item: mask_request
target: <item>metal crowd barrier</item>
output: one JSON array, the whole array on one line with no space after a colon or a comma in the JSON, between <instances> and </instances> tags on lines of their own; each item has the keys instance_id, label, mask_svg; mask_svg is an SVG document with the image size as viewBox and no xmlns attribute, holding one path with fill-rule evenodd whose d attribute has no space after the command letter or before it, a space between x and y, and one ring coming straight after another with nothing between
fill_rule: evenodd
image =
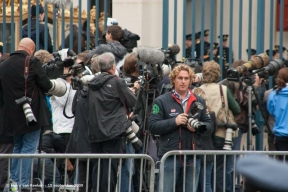
<instances>
[{"instance_id":1,"label":"metal crowd barrier","mask_svg":"<svg viewBox=\"0 0 288 192\"><path fill-rule=\"evenodd\" d=\"M206 163L207 155L213 155L213 169L216 170L216 157L224 154L224 158L223 165L224 163L223 174L223 191L226 191L226 175L225 173L227 168L226 166L227 158L230 156L233 160L232 168L233 172L233 182L232 184L233 188L233 192L240 192L243 184L241 183L242 179L241 175L238 175L235 170L237 157L238 159L246 155L261 155L272 156L275 160L277 157L275 156L283 156L283 162L287 159L288 152L270 151L218 151L214 150L210 151L206 150L198 151L184 150L182 151L177 150L171 151L166 153L161 159L160 164L158 188L158 192L164 192L164 185L163 181L166 174L164 174L164 166L167 159L172 157L174 159L173 170L174 168L173 178L174 192L176 189L176 182L178 184L177 189L182 188L181 191L185 192L185 180L187 167L193 166L193 182L193 191L198 191L195 187L195 178L196 158L202 156L203 160L203 165L204 173L206 173ZM180 158L181 155L183 170L183 183L180 183L180 186L176 179L176 174L175 170L176 166L176 158ZM216 191L216 171L212 171L212 177L211 181L212 185L212 191ZM186 162L186 160L189 156L193 158L193 164L189 165ZM205 192L206 178L206 174L204 174L203 185L203 192ZM200 181L199 183L198 187L200 185Z\"/></svg>"},{"instance_id":2,"label":"metal crowd barrier","mask_svg":"<svg viewBox=\"0 0 288 192\"><path fill-rule=\"evenodd\" d=\"M154 189L155 175L155 164L153 159L148 155L140 154L134 155L136 154L0 154L0 159L8 159L8 169L10 171L11 163L11 159L16 158L20 158L20 170L19 174L21 175L22 171L22 160L25 158L33 158L31 169L31 173L35 172L34 163L40 158L43 162L40 168L38 167L37 171L42 172L40 176L39 174L34 178L32 173L31 176L30 181L35 181L29 187L31 191L43 191L47 189L52 188L53 192L57 190L72 191L79 191L81 187L85 187L83 184L78 182L79 178L79 166L79 161L87 160L87 164L86 179L86 186L85 191L88 191L89 179L89 167L93 165L91 165L91 161L96 159L98 163L97 181L92 181L97 183L97 191L99 190L99 186L102 185L99 181L100 167L101 166L100 159L109 159L109 171L111 167L111 160L115 159L119 159L118 173L117 192L120 192L121 184L121 170L125 160L127 160L131 158L135 159L139 159L140 163L139 178L140 176L139 187L139 191L142 191L142 188ZM56 165L57 160L64 159L65 167L64 173L60 176L64 176L64 183L58 186L55 185ZM45 179L45 169L46 167L45 162L48 158L54 161L53 170L53 184L46 185L44 181ZM67 158L75 160L74 167L76 177L73 184L67 182L68 177L67 174ZM130 171L129 176L129 192L132 191L131 186L132 174ZM110 170L108 176L108 182L107 191L110 191L110 187L109 183L111 178ZM149 177L149 182L142 180L146 175L148 179ZM144 168L144 162L149 165L148 168ZM8 171L7 178L10 178L10 172ZM132 164L130 164L129 170L132 170ZM147 186L144 187L144 181ZM21 180L18 182L21 183Z\"/></svg>"}]
</instances>

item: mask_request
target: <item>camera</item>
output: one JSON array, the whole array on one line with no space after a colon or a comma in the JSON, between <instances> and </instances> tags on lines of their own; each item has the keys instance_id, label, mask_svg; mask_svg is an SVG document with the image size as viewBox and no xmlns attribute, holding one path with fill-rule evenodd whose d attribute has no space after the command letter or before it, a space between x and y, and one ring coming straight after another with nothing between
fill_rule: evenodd
<instances>
[{"instance_id":1,"label":"camera","mask_svg":"<svg viewBox=\"0 0 288 192\"><path fill-rule=\"evenodd\" d=\"M269 58L267 54L265 53L263 53L256 56L247 62L242 65L235 68L232 68L227 70L227 79L233 81L239 81L239 77L248 72L250 72L255 69L260 69L267 66L269 63Z\"/></svg>"},{"instance_id":2,"label":"camera","mask_svg":"<svg viewBox=\"0 0 288 192\"><path fill-rule=\"evenodd\" d=\"M24 113L24 114L26 118L26 122L28 126L35 126L37 123L37 121L34 115L30 105L32 100L31 98L24 96L22 98L15 100L16 104L20 105L21 106L22 106Z\"/></svg>"},{"instance_id":3,"label":"camera","mask_svg":"<svg viewBox=\"0 0 288 192\"><path fill-rule=\"evenodd\" d=\"M253 118L252 120L252 124L251 125L252 129L252 133L254 136L260 133L260 131L257 126Z\"/></svg>"},{"instance_id":4,"label":"camera","mask_svg":"<svg viewBox=\"0 0 288 192\"><path fill-rule=\"evenodd\" d=\"M233 141L232 140L234 132L234 130L237 130L238 126L237 124L223 123L217 123L217 127L224 127L226 129L225 142L223 148L225 150L231 150L232 148Z\"/></svg>"},{"instance_id":5,"label":"camera","mask_svg":"<svg viewBox=\"0 0 288 192\"><path fill-rule=\"evenodd\" d=\"M137 115L133 115L131 118L131 126L129 126L126 130L126 135L128 139L132 144L134 149L137 151L138 151L142 148L143 144L141 140L136 136L137 131L138 133L139 127L137 124L137 123L139 124L140 123L139 116Z\"/></svg>"},{"instance_id":6,"label":"camera","mask_svg":"<svg viewBox=\"0 0 288 192\"><path fill-rule=\"evenodd\" d=\"M71 67L74 63L77 57L73 50L69 49L63 49L58 52L54 52L52 55L53 55L53 57L50 61L46 63L42 66L45 70L47 75L50 79L56 79L63 76L63 68L66 67ZM69 58L66 57L70 56L69 57Z\"/></svg>"},{"instance_id":7,"label":"camera","mask_svg":"<svg viewBox=\"0 0 288 192\"><path fill-rule=\"evenodd\" d=\"M84 76L88 75L88 76L92 75L89 79L90 80L95 76L93 75L92 74L92 72L87 65L86 67L83 62L79 62L81 63L75 64L71 67L72 73L73 76L71 80L72 82L72 88L75 90L82 90L83 88L83 80L81 78ZM81 76L79 79L78 75L82 75Z\"/></svg>"},{"instance_id":8,"label":"camera","mask_svg":"<svg viewBox=\"0 0 288 192\"><path fill-rule=\"evenodd\" d=\"M267 66L257 70L252 71L252 73L256 73L258 74L259 78L263 78L267 79L270 76L276 75L280 69L284 67L284 61L280 59L277 59L270 61L268 65Z\"/></svg>"},{"instance_id":9,"label":"camera","mask_svg":"<svg viewBox=\"0 0 288 192\"><path fill-rule=\"evenodd\" d=\"M191 113L189 113L188 118L188 124L192 127L199 133L204 133L207 129L205 124L197 120L196 116L198 115L199 111L200 111L204 109L203 105L199 102L194 102L191 109Z\"/></svg>"}]
</instances>

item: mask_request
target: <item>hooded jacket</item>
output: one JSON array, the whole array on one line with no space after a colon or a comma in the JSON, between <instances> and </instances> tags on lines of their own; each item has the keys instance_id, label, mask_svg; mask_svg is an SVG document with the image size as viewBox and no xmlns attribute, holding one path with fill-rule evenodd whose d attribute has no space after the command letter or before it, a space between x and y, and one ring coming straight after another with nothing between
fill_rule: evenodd
<instances>
[{"instance_id":1,"label":"hooded jacket","mask_svg":"<svg viewBox=\"0 0 288 192\"><path fill-rule=\"evenodd\" d=\"M96 76L92 79L88 85L89 89L88 94L88 126L89 136L90 142L100 142L110 140L124 133L127 128L131 126L131 122L127 120L126 116L129 110L129 109L133 108L136 103L136 99L133 93L127 86L124 80L108 73L104 72Z\"/></svg>"},{"instance_id":2,"label":"hooded jacket","mask_svg":"<svg viewBox=\"0 0 288 192\"><path fill-rule=\"evenodd\" d=\"M87 122L88 118L88 110L87 112L88 106L87 100L88 92L88 88L86 85L82 90L78 90L75 95L73 100L72 111L75 116L74 126L73 127L69 142L68 142L66 150L66 153L91 153L91 144L89 140L88 133L88 126Z\"/></svg>"},{"instance_id":3,"label":"hooded jacket","mask_svg":"<svg viewBox=\"0 0 288 192\"><path fill-rule=\"evenodd\" d=\"M288 107L287 109L288 103L288 87L284 87L278 94L276 94L276 90L270 93L269 98L268 96L267 108L269 112L275 119L275 121L273 131L275 136L282 137L288 137Z\"/></svg>"},{"instance_id":4,"label":"hooded jacket","mask_svg":"<svg viewBox=\"0 0 288 192\"><path fill-rule=\"evenodd\" d=\"M123 59L127 52L126 48L119 42L117 41L111 41L113 42L109 42L106 44L101 44L92 50L85 56L85 60L88 60L91 56L96 55L100 55L106 52L112 52L110 53L114 54L116 63Z\"/></svg>"}]
</instances>

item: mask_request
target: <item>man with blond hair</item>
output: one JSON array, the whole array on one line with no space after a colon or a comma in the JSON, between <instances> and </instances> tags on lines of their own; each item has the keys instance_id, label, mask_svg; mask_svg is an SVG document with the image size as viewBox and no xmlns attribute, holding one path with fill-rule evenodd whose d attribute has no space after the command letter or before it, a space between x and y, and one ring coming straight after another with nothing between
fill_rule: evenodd
<instances>
[{"instance_id":1,"label":"man with blond hair","mask_svg":"<svg viewBox=\"0 0 288 192\"><path fill-rule=\"evenodd\" d=\"M149 122L149 129L152 135L160 135L160 139L158 151L158 157L161 158L166 153L173 150L201 150L201 140L200 142L201 135L211 135L213 128L213 124L210 117L206 112L206 105L204 99L198 96L193 94L189 87L193 81L194 73L189 66L182 64L174 68L170 75L169 74L170 82L173 87L172 91L162 95L156 98L153 104ZM167 158L164 164L164 175L159 174L161 179L160 182L160 191L170 192L177 187L173 184L180 181L180 183L184 182L184 186L181 183L180 187L185 187L185 191L196 191L198 183L201 163L200 160L200 156L196 157L196 162L193 162L194 160L193 156L186 156L186 165L191 165L184 167L184 158L181 159L181 156L177 156L175 160L173 156ZM195 102L199 102L203 105L203 109L200 109L197 114L192 110L195 106ZM200 128L194 124L198 122L202 124L205 128ZM194 168L193 164L196 165L195 178L193 178ZM196 115L193 118L188 116L188 114ZM174 165L176 165L176 170L174 170ZM174 172L175 171L176 175L174 178ZM191 119L194 123L191 123ZM188 122L188 117L190 121Z\"/></svg>"}]
</instances>

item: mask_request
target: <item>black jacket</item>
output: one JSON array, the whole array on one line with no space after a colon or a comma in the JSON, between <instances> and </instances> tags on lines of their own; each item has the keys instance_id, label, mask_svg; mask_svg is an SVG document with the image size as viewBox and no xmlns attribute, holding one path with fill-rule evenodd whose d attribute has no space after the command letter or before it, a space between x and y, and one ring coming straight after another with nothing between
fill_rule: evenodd
<instances>
[{"instance_id":1,"label":"black jacket","mask_svg":"<svg viewBox=\"0 0 288 192\"><path fill-rule=\"evenodd\" d=\"M74 98L72 106L72 111L75 116L74 126L73 127L68 144L67 143L66 153L91 153L91 144L89 140L88 131L88 102L87 98L88 92L88 87L84 87L82 90L78 90L75 95Z\"/></svg>"},{"instance_id":2,"label":"black jacket","mask_svg":"<svg viewBox=\"0 0 288 192\"><path fill-rule=\"evenodd\" d=\"M178 114L184 113L182 106L177 98L170 92L167 93L156 98L153 105L149 120L149 129L152 135L160 135L160 140L158 152L158 157L160 158L167 152L174 150L179 150L178 146L180 138L182 141L182 146L181 150L192 150L192 142L194 142L196 151L201 149L201 135L211 136L213 129L213 124L210 117L206 112L206 105L204 100L200 97L195 95L191 92L191 96L188 100L186 111L188 115L191 110L190 108L195 101L201 102L204 108L196 117L197 119L205 124L207 129L204 133L201 134L197 132L194 133L187 129L185 125L177 126L175 120Z\"/></svg>"},{"instance_id":3,"label":"black jacket","mask_svg":"<svg viewBox=\"0 0 288 192\"><path fill-rule=\"evenodd\" d=\"M13 137L12 136L8 136L1 134L0 135L0 143L14 143ZM3 95L1 89L0 90L0 128L1 126L1 122L3 114L4 106L4 102Z\"/></svg>"},{"instance_id":4,"label":"black jacket","mask_svg":"<svg viewBox=\"0 0 288 192\"><path fill-rule=\"evenodd\" d=\"M31 19L31 38L34 42L36 46L36 39L39 38L39 49L44 49L45 41L45 24L39 22L39 34L36 33L36 27L37 23L35 18ZM48 49L47 51L51 53L53 52L53 49L51 37L49 32L49 28L47 26L47 43ZM22 29L22 38L27 37L28 37L28 25L25 25Z\"/></svg>"},{"instance_id":5,"label":"black jacket","mask_svg":"<svg viewBox=\"0 0 288 192\"><path fill-rule=\"evenodd\" d=\"M111 41L113 42L109 42L106 44L101 44L92 50L85 56L85 60L86 60L92 56L94 55L98 55L102 54L106 52L112 52L110 53L114 54L116 63L123 59L127 52L126 48L119 42L117 41Z\"/></svg>"},{"instance_id":6,"label":"black jacket","mask_svg":"<svg viewBox=\"0 0 288 192\"><path fill-rule=\"evenodd\" d=\"M38 123L34 126L27 127L26 120L23 110L22 106L16 104L15 100L20 98L24 96L25 85L24 72L24 67L25 59L28 54L24 51L17 51L12 53L9 58L4 61L0 63L0 88L3 92L4 103L3 114L1 121L0 133L11 136L32 132L38 130L42 126L49 125L50 122L49 117L49 112L46 101L44 93L46 93L51 89L52 85L43 68L40 61L36 58L32 57L30 60L29 76L27 82L27 97L32 98L31 107L35 117Z\"/></svg>"},{"instance_id":7,"label":"black jacket","mask_svg":"<svg viewBox=\"0 0 288 192\"><path fill-rule=\"evenodd\" d=\"M89 137L91 142L98 142L110 140L124 133L127 127L131 125L127 120L126 116L127 112L126 110L133 108L136 103L136 99L133 93L127 86L124 80L113 75L106 73L102 73L93 78L88 85L89 89L88 94L88 104L89 108L88 117L88 121Z\"/></svg>"}]
</instances>

